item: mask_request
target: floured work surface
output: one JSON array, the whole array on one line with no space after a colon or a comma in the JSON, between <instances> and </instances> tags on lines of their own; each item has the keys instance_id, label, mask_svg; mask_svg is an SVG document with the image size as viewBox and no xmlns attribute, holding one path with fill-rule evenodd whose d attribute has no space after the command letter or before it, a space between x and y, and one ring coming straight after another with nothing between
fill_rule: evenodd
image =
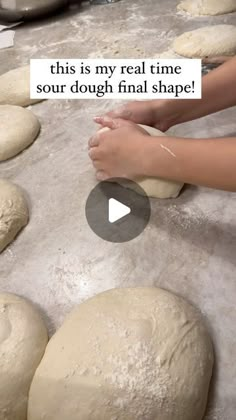
<instances>
[{"instance_id":1,"label":"floured work surface","mask_svg":"<svg viewBox=\"0 0 236 420\"><path fill-rule=\"evenodd\" d=\"M97 293L114 287L155 285L180 294L202 310L206 317L214 341L217 364L207 420L234 420L236 408L235 326L236 322L235 302L236 298L235 268L236 262L236 226L235 217L236 195L202 188L190 187L184 190L178 199L152 200L152 215L149 225L140 237L127 244L111 244L96 237L87 224L84 208L87 197L94 185L94 172L87 156L87 140L95 130L92 117L113 107L115 101L45 101L32 107L42 124L42 131L36 142L19 156L0 165L0 174L24 187L30 198L31 208L30 222L18 238L0 257L1 288L29 298L44 310L46 319L52 331L61 324L65 314L76 304ZM157 3L153 0L145 4L140 0L133 2L121 2L105 7L83 8L80 13L61 17L56 21L50 20L32 24L30 31L22 26L17 29L15 49L0 51L0 73L27 63L29 58L64 57L128 56L139 57L150 57L168 49L175 36L181 33L213 22L234 24L235 14L213 18L189 18L175 13L176 1L164 0ZM202 137L235 135L235 108L210 117L174 128L175 135Z\"/></svg>"}]
</instances>

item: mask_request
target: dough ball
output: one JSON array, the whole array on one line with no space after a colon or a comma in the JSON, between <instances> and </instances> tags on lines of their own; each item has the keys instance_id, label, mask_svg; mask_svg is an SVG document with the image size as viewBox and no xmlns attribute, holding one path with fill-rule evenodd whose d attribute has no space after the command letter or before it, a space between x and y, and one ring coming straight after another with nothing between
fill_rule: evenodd
<instances>
[{"instance_id":1,"label":"dough ball","mask_svg":"<svg viewBox=\"0 0 236 420\"><path fill-rule=\"evenodd\" d=\"M23 193L19 187L4 179L0 179L0 252L10 243L11 243L18 233L28 222L29 216L28 207L25 199Z\"/></svg>"},{"instance_id":2,"label":"dough ball","mask_svg":"<svg viewBox=\"0 0 236 420\"><path fill-rule=\"evenodd\" d=\"M12 70L0 76L0 104L5 104L25 106L36 103L42 101L42 99L30 99L30 66L23 66L25 67L20 67Z\"/></svg>"},{"instance_id":3,"label":"dough ball","mask_svg":"<svg viewBox=\"0 0 236 420\"><path fill-rule=\"evenodd\" d=\"M47 330L38 312L28 301L13 294L1 293L0 296L0 394L0 420L26 420L28 395L31 382L36 369L43 355L47 342Z\"/></svg>"},{"instance_id":4,"label":"dough ball","mask_svg":"<svg viewBox=\"0 0 236 420\"><path fill-rule=\"evenodd\" d=\"M30 389L28 411L28 420L151 420L201 420L204 414L213 364L213 351L211 341L198 312L184 300L163 289L151 288L134 288L114 289L98 295L75 308L48 344L44 357L36 372Z\"/></svg>"},{"instance_id":5,"label":"dough ball","mask_svg":"<svg viewBox=\"0 0 236 420\"><path fill-rule=\"evenodd\" d=\"M179 194L184 184L182 183L171 181L153 177L140 177L135 180L145 192L149 197L160 198L164 199L165 198L176 198ZM155 129L155 128L143 125L139 125L144 129L152 136L165 136L165 134L159 130ZM109 130L109 128L102 128L101 131L105 131ZM140 189L136 191L140 194ZM130 184L127 184L128 189ZM168 149L166 152L168 153Z\"/></svg>"},{"instance_id":6,"label":"dough ball","mask_svg":"<svg viewBox=\"0 0 236 420\"><path fill-rule=\"evenodd\" d=\"M192 15L217 15L229 13L236 11L236 0L185 0L181 1L177 8L177 9L181 11L185 11L191 14Z\"/></svg>"},{"instance_id":7,"label":"dough ball","mask_svg":"<svg viewBox=\"0 0 236 420\"><path fill-rule=\"evenodd\" d=\"M212 26L204 27L188 32L186 32L174 40L173 47L176 53L186 57L195 58L200 58L208 56L227 55L234 55L236 52L236 26L230 25L214 25Z\"/></svg>"},{"instance_id":8,"label":"dough ball","mask_svg":"<svg viewBox=\"0 0 236 420\"><path fill-rule=\"evenodd\" d=\"M37 118L31 111L17 106L7 105L0 105L0 161L6 160L16 155L22 151L32 143L35 139L39 133L40 129L40 124Z\"/></svg>"}]
</instances>

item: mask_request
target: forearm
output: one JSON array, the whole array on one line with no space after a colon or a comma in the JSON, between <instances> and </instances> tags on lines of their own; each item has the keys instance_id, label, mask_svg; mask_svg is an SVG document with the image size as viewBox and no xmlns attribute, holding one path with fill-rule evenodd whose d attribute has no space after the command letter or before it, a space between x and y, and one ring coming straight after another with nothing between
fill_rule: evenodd
<instances>
[{"instance_id":1,"label":"forearm","mask_svg":"<svg viewBox=\"0 0 236 420\"><path fill-rule=\"evenodd\" d=\"M236 105L236 56L216 69L212 71L202 78L202 99L170 100L166 101L166 105L172 112L172 118L171 125L179 124L206 116L208 115ZM157 113L158 115L158 108Z\"/></svg>"},{"instance_id":2,"label":"forearm","mask_svg":"<svg viewBox=\"0 0 236 420\"><path fill-rule=\"evenodd\" d=\"M191 139L165 137L161 138L153 138L150 140L149 161L146 171L147 176L155 176L175 181L179 181L195 185L200 185L213 188L236 192L236 138L212 139Z\"/></svg>"}]
</instances>

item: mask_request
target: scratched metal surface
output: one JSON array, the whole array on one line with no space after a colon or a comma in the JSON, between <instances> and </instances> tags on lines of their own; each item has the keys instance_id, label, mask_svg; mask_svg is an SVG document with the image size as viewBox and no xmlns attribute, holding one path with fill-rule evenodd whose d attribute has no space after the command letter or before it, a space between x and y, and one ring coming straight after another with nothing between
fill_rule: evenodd
<instances>
[{"instance_id":1,"label":"scratched metal surface","mask_svg":"<svg viewBox=\"0 0 236 420\"><path fill-rule=\"evenodd\" d=\"M21 185L27 194L30 205L30 222L14 243L0 255L0 269L1 289L17 293L30 299L41 308L51 333L61 324L66 313L76 304L99 292L115 287L149 285L160 286L181 295L201 309L209 326L215 346L216 364L206 420L234 420L236 409L236 366L235 362L236 342L236 277L235 273L236 257L236 225L235 218L236 194L188 186L177 200L152 200L152 214L150 224L141 236L126 244L112 244L104 242L94 235L87 224L84 209L87 196L95 183L93 171L87 155L87 142L94 129L92 117L114 106L114 101L88 101L46 101L32 107L42 123L41 135L32 146L15 158L0 164L0 175ZM86 4L63 15L17 28L14 48L0 51L0 73L28 62L29 58L132 57L153 57L168 49L175 35L211 23L235 22L235 14L208 18L191 18L175 12L176 1L137 0L132 2L124 0L113 5L92 7ZM172 130L176 135L199 137L236 135L235 108L203 119L177 127Z\"/></svg>"}]
</instances>

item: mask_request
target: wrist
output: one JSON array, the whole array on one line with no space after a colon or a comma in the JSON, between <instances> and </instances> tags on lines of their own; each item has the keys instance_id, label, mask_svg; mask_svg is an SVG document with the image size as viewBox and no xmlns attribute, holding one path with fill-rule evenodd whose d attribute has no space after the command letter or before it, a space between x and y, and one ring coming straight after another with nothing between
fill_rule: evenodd
<instances>
[{"instance_id":1,"label":"wrist","mask_svg":"<svg viewBox=\"0 0 236 420\"><path fill-rule=\"evenodd\" d=\"M162 141L167 137L158 137L148 136L143 144L142 155L140 158L140 162L142 162L142 169L141 167L142 176L149 177L156 177L161 176L163 169L162 167L166 165L165 164L162 159L163 157L161 151L161 147Z\"/></svg>"},{"instance_id":2,"label":"wrist","mask_svg":"<svg viewBox=\"0 0 236 420\"><path fill-rule=\"evenodd\" d=\"M145 144L145 148L143 151L143 155L144 159L142 159L143 165L142 171L144 176L149 177L157 177L165 179L169 179L175 181L180 177L181 169L181 159L177 158L179 152L179 148L181 144L181 140L173 137L165 136L149 137L149 141L147 140Z\"/></svg>"},{"instance_id":3,"label":"wrist","mask_svg":"<svg viewBox=\"0 0 236 420\"><path fill-rule=\"evenodd\" d=\"M154 101L153 108L153 112L155 120L155 124L158 124L158 127L160 127L161 131L165 131L169 128L182 122L181 118L188 108L185 100L167 99L162 99L160 108L160 100Z\"/></svg>"}]
</instances>

